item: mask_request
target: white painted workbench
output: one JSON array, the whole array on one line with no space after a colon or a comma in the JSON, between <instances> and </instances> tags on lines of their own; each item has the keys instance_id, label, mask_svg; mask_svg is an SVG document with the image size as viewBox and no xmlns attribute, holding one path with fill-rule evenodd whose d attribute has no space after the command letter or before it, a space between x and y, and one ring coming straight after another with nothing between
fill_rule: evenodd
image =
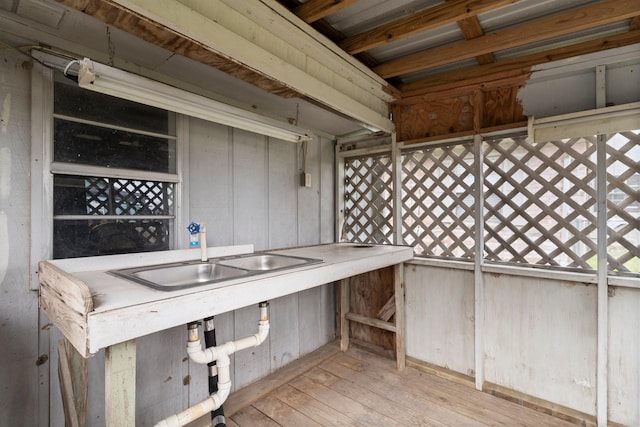
<instances>
[{"instance_id":1,"label":"white painted workbench","mask_svg":"<svg viewBox=\"0 0 640 427\"><path fill-rule=\"evenodd\" d=\"M135 394L135 382L123 380L135 375L135 338L215 315L284 296L367 272L394 265L400 265L414 257L411 247L379 245L362 248L348 242L274 251L269 252L296 256L322 259L322 263L174 291L159 291L110 274L108 270L199 259L199 250L184 250L47 261L39 264L40 288L40 306L82 356L88 357L102 349L106 349L107 424L135 425ZM253 252L251 245L207 249L210 258Z\"/></svg>"}]
</instances>

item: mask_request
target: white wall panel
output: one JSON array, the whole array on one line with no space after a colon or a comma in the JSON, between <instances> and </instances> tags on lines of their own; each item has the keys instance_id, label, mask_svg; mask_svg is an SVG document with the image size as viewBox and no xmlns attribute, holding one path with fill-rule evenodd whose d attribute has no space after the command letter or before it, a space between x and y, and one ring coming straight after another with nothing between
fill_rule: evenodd
<instances>
[{"instance_id":1,"label":"white wall panel","mask_svg":"<svg viewBox=\"0 0 640 427\"><path fill-rule=\"evenodd\" d=\"M39 414L37 400L39 372L46 373L49 366L47 349L43 347L41 355L38 346L39 324L37 294L29 290L30 234L30 177L30 71L23 66L23 58L10 50L3 48L0 52L0 290L0 341L2 345L0 359L0 425L36 425Z\"/></svg>"},{"instance_id":2,"label":"white wall panel","mask_svg":"<svg viewBox=\"0 0 640 427\"><path fill-rule=\"evenodd\" d=\"M268 147L268 217L269 221L268 228L269 237L268 248L292 247L297 245L297 228L298 223L297 206L297 187L299 182L296 165L296 156L297 144L285 143L270 140Z\"/></svg>"},{"instance_id":3,"label":"white wall panel","mask_svg":"<svg viewBox=\"0 0 640 427\"><path fill-rule=\"evenodd\" d=\"M190 161L186 176L188 180L190 220L207 222L207 242L211 245L251 243L258 250L319 243L322 235L333 240L333 141L318 138L309 144L308 167L312 175L312 188L300 187L301 160L300 145L268 138L248 132L233 130L192 118L189 123ZM335 311L333 284L315 290L270 301L270 317L271 329L268 339L258 348L244 351L232 356L232 390L236 390L264 376L335 338ZM258 307L249 307L216 317L216 336L220 343L254 334L257 329ZM190 364L189 373L193 373L188 400L192 405L207 395L206 369ZM329 193L327 199L321 198L321 182ZM184 342L175 344L184 348Z\"/></svg>"},{"instance_id":4,"label":"white wall panel","mask_svg":"<svg viewBox=\"0 0 640 427\"><path fill-rule=\"evenodd\" d=\"M189 122L190 136L190 163L185 175L189 182L189 194L186 198L189 202L190 216L187 221L203 222L207 223L207 240L209 246L221 246L233 244L233 207L233 181L232 146L230 140L230 128L221 125L217 125L192 118ZM189 239L186 230L178 230L184 232L182 238Z\"/></svg>"},{"instance_id":5,"label":"white wall panel","mask_svg":"<svg viewBox=\"0 0 640 427\"><path fill-rule=\"evenodd\" d=\"M472 271L414 265L407 265L405 269L406 295L406 351L408 356L467 375L474 375L474 284Z\"/></svg>"},{"instance_id":6,"label":"white wall panel","mask_svg":"<svg viewBox=\"0 0 640 427\"><path fill-rule=\"evenodd\" d=\"M596 315L597 291L595 286L555 280L547 280L502 274L485 274L483 278L485 287L484 338L484 372L486 381L571 408L595 416L596 380Z\"/></svg>"},{"instance_id":7,"label":"white wall panel","mask_svg":"<svg viewBox=\"0 0 640 427\"><path fill-rule=\"evenodd\" d=\"M261 250L267 248L268 238L268 183L267 159L268 151L267 137L244 131L233 130L233 175L232 192L234 211L233 221L234 239L234 244L253 244L256 250Z\"/></svg>"}]
</instances>

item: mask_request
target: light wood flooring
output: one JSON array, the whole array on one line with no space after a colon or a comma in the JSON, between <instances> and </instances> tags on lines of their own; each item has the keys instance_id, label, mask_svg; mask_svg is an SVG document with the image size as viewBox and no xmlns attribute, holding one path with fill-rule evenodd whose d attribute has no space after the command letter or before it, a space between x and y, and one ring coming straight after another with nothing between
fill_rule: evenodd
<instances>
[{"instance_id":1,"label":"light wood flooring","mask_svg":"<svg viewBox=\"0 0 640 427\"><path fill-rule=\"evenodd\" d=\"M352 348L343 354L335 344L330 344L275 373L231 395L225 406L227 426L296 426L466 426L576 426L568 422L490 395L471 388L410 367L401 372L397 371L393 361L359 348Z\"/></svg>"}]
</instances>

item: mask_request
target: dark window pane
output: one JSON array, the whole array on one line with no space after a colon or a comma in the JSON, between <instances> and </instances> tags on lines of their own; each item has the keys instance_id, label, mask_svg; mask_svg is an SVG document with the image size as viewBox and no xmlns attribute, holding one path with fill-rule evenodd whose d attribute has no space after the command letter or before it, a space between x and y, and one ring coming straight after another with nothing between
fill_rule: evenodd
<instances>
[{"instance_id":1,"label":"dark window pane","mask_svg":"<svg viewBox=\"0 0 640 427\"><path fill-rule=\"evenodd\" d=\"M123 127L138 129L149 132L175 135L169 118L174 118L174 114L161 109L156 108L81 88L69 80L57 74L54 91L54 113Z\"/></svg>"},{"instance_id":2,"label":"dark window pane","mask_svg":"<svg viewBox=\"0 0 640 427\"><path fill-rule=\"evenodd\" d=\"M54 220L54 259L90 256L105 255L164 250L169 250L169 230L172 225L172 220L104 220L97 217L84 220Z\"/></svg>"},{"instance_id":3,"label":"dark window pane","mask_svg":"<svg viewBox=\"0 0 640 427\"><path fill-rule=\"evenodd\" d=\"M173 215L173 191L174 185L170 183L129 179L80 176L56 175L54 179L54 215Z\"/></svg>"},{"instance_id":4,"label":"dark window pane","mask_svg":"<svg viewBox=\"0 0 640 427\"><path fill-rule=\"evenodd\" d=\"M144 170L169 173L175 173L175 141L164 138L160 138L79 123L69 121L61 119L54 119L54 161L59 162L118 168Z\"/></svg>"}]
</instances>

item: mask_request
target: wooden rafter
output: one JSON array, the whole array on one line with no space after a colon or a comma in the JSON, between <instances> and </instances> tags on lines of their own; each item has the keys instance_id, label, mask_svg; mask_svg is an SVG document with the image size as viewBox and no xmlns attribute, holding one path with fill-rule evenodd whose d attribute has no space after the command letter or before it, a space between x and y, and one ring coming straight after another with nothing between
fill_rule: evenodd
<instances>
[{"instance_id":1,"label":"wooden rafter","mask_svg":"<svg viewBox=\"0 0 640 427\"><path fill-rule=\"evenodd\" d=\"M356 2L358 0L310 0L294 8L293 12L307 23L311 23L323 18L347 6Z\"/></svg>"},{"instance_id":2,"label":"wooden rafter","mask_svg":"<svg viewBox=\"0 0 640 427\"><path fill-rule=\"evenodd\" d=\"M560 48L501 61L493 63L440 74L401 85L397 88L402 92L404 97L420 94L426 90L434 88L445 89L458 86L462 84L469 85L486 83L491 80L498 80L529 73L532 66L548 62L633 44L640 43L640 28L623 34L614 35L583 42Z\"/></svg>"},{"instance_id":3,"label":"wooden rafter","mask_svg":"<svg viewBox=\"0 0 640 427\"><path fill-rule=\"evenodd\" d=\"M417 13L413 15L378 27L348 38L338 44L339 46L349 53L354 54L413 35L433 29L446 24L455 22L517 1L518 0L453 0Z\"/></svg>"},{"instance_id":4,"label":"wooden rafter","mask_svg":"<svg viewBox=\"0 0 640 427\"><path fill-rule=\"evenodd\" d=\"M388 78L422 70L474 57L479 55L524 45L535 42L634 17L640 15L640 9L637 4L637 0L609 0L603 2L537 20L473 39L432 49L385 63L373 68L374 71L384 78Z\"/></svg>"},{"instance_id":5,"label":"wooden rafter","mask_svg":"<svg viewBox=\"0 0 640 427\"><path fill-rule=\"evenodd\" d=\"M476 15L471 17L462 19L457 22L458 26L463 34L466 40L470 40L484 35L484 32L480 23ZM479 64L487 64L495 62L495 57L492 52L476 56L476 60L477 60ZM450 4L451 0L445 0Z\"/></svg>"}]
</instances>

